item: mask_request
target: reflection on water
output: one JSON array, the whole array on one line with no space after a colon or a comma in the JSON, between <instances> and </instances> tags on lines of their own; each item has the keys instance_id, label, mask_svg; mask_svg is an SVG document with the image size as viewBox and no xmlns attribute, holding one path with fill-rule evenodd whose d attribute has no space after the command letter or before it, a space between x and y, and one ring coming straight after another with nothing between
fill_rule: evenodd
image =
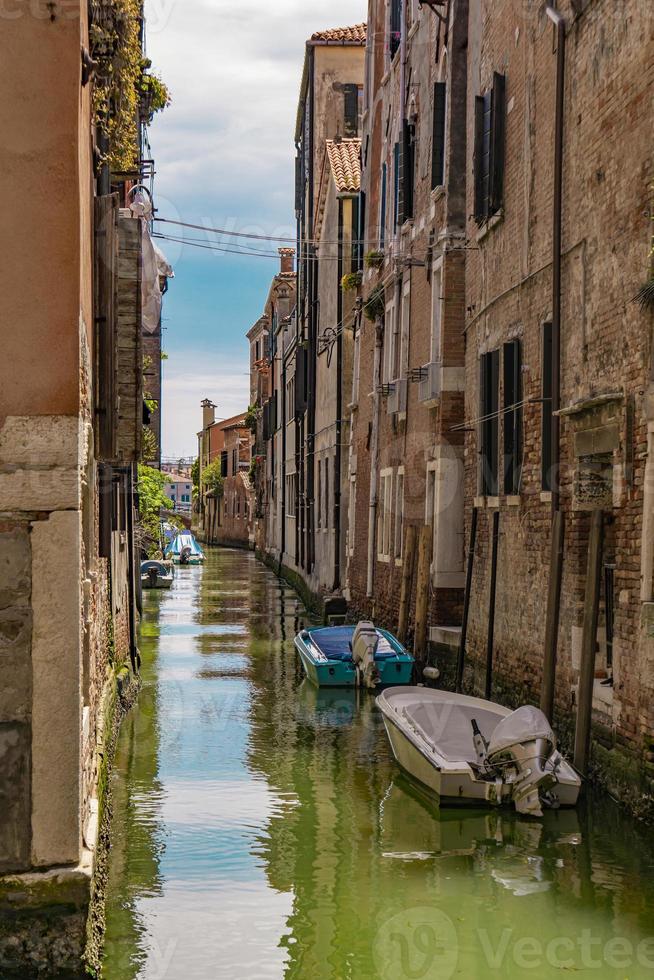
<instances>
[{"instance_id":1,"label":"reflection on water","mask_svg":"<svg viewBox=\"0 0 654 980\"><path fill-rule=\"evenodd\" d=\"M114 834L108 894L105 975L112 980L211 980L215 978L294 978L308 980L505 977L654 977L654 849L651 838L602 799L576 811L549 812L541 823L505 811L440 809L395 768L372 697L359 691L318 691L303 680L292 642L306 616L297 595L245 552L212 550L204 567L180 569L171 593L148 593L141 637L145 685L138 705L123 724L113 782Z\"/></svg>"}]
</instances>

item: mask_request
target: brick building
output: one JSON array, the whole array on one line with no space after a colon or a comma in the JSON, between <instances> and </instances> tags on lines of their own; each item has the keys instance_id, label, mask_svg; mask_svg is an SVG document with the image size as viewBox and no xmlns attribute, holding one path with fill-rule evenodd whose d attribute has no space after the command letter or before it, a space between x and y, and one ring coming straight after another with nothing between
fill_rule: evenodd
<instances>
[{"instance_id":1,"label":"brick building","mask_svg":"<svg viewBox=\"0 0 654 980\"><path fill-rule=\"evenodd\" d=\"M362 198L365 203L363 295L364 312L355 341L355 375L351 402L352 434L349 471L351 487L348 551L348 596L353 613L370 615L392 627L397 624L403 562L416 559L403 553L407 526L431 526L430 625L456 626L460 622L463 582L463 543L462 436L451 431L462 419L465 234L465 152L466 56L468 9L466 0L454 0L445 12L416 4L384 3L380 0L370 5L364 105Z\"/></svg>"},{"instance_id":2,"label":"brick building","mask_svg":"<svg viewBox=\"0 0 654 980\"><path fill-rule=\"evenodd\" d=\"M214 544L233 544L248 546L253 543L253 492L249 475L251 459L251 434L245 423L246 413L220 420L215 419L216 407L208 398L202 402L203 414L203 429L198 434L199 445L200 473L211 464L218 463L223 481L222 489L219 495L202 485L199 503L199 517L197 531L199 539Z\"/></svg>"},{"instance_id":3,"label":"brick building","mask_svg":"<svg viewBox=\"0 0 654 980\"><path fill-rule=\"evenodd\" d=\"M637 2L626 2L618 17L612 3L563 0L554 11L540 4L471 1L468 55L467 167L466 364L466 476L467 528L475 508L478 522L468 635L469 683L481 685L488 632L493 525L498 526L493 689L513 699L537 698L541 687L550 580L553 513L560 509L564 538L555 704L562 727L572 719L579 677L591 510L603 512L604 540L593 708L604 734L595 756L619 769L619 748L628 748L643 772L652 747L652 640L648 637L652 594L652 500L647 488L651 461L651 315L632 301L646 275L651 231L647 217L654 164L650 112L654 97L654 7Z\"/></svg>"}]
</instances>

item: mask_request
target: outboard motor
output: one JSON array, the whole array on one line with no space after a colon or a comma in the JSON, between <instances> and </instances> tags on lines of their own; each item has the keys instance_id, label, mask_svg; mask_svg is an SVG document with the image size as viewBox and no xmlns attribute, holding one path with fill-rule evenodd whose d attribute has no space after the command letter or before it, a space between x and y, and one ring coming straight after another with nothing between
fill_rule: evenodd
<instances>
[{"instance_id":1,"label":"outboard motor","mask_svg":"<svg viewBox=\"0 0 654 980\"><path fill-rule=\"evenodd\" d=\"M181 549L180 556L180 565L188 565L191 555L191 548L187 546Z\"/></svg>"},{"instance_id":2,"label":"outboard motor","mask_svg":"<svg viewBox=\"0 0 654 980\"><path fill-rule=\"evenodd\" d=\"M373 623L363 621L358 623L353 636L352 645L353 660L356 667L359 681L362 685L373 690L379 682L379 672L374 658L379 641L379 637Z\"/></svg>"},{"instance_id":3,"label":"outboard motor","mask_svg":"<svg viewBox=\"0 0 654 980\"><path fill-rule=\"evenodd\" d=\"M154 589L157 585L158 575L158 570L156 566L150 566L148 570L148 576L149 580L150 588Z\"/></svg>"},{"instance_id":4,"label":"outboard motor","mask_svg":"<svg viewBox=\"0 0 654 980\"><path fill-rule=\"evenodd\" d=\"M515 774L513 782L513 801L518 812L535 816L542 816L541 799L557 782L557 771L561 763L561 756L556 749L556 738L548 721L541 709L527 705L519 708L501 721L494 730L490 739L487 752L488 762L507 783L512 770Z\"/></svg>"}]
</instances>

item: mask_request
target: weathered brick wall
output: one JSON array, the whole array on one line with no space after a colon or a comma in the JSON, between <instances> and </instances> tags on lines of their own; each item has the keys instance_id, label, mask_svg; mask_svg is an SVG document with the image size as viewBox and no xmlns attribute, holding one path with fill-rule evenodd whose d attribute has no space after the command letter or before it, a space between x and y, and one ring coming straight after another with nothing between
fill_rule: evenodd
<instances>
[{"instance_id":1,"label":"weathered brick wall","mask_svg":"<svg viewBox=\"0 0 654 980\"><path fill-rule=\"evenodd\" d=\"M363 290L367 297L378 283L384 283L386 303L400 304L408 283L410 299L410 326L405 338L401 376L408 379L406 413L389 415L387 398L380 399L378 470L393 470L393 510L390 534L394 542L397 516L395 487L399 468L404 466L404 527L425 525L428 470L443 454L461 452L462 435L452 428L463 420L463 395L454 390L445 390L432 405L420 402L416 370L432 361L432 262L441 254L441 356L444 369L459 369L462 376L465 269L463 245L465 177L459 162L465 150L465 136L454 132L446 150L445 187L433 192L431 184L433 89L435 80L448 82L448 118L460 118L465 105L465 39L467 31L467 4L459 0L452 8L449 61L444 55L444 27L427 9L408 33L406 77L411 79L406 111L417 127L413 218L393 235L393 145L400 137L401 114L399 54L391 65L389 80L381 81L386 72L385 56L386 4L373 3L370 15L375 26L371 69L372 87L364 145L369 135L369 155L363 178L368 210L367 238L373 246L379 237L379 191L383 163L387 173L387 211L392 229L386 228L384 268L366 273ZM362 320L359 404L353 416L353 454L356 458L356 513L354 547L349 557L348 580L352 615L371 615L392 628L397 624L403 567L393 550L389 561L378 561L376 542L374 560L374 599L367 598L370 454L375 324ZM456 624L461 621L462 581L453 587L444 587L434 578L430 585L430 624ZM442 519L453 522L462 536L462 517L453 511ZM386 316L384 344L388 345L392 324ZM416 591L415 570L410 613L413 619Z\"/></svg>"},{"instance_id":2,"label":"weathered brick wall","mask_svg":"<svg viewBox=\"0 0 654 980\"><path fill-rule=\"evenodd\" d=\"M596 0L576 18L571 2L558 4L567 22L564 154L561 406L613 391L622 395L615 413L619 435L612 460L617 482L605 529L605 561L615 561L615 689L605 716L618 742L640 751L653 723L651 653L638 642L641 612L639 592L644 459L647 450L645 394L649 382L651 318L632 301L646 273L650 228L645 216L654 163L650 113L654 91L653 6L635 1L626 3L618 16L609 0ZM549 559L551 516L549 499L541 497L541 327L552 316L553 135L556 61L552 25L538 5L496 0L471 2L468 81L468 216L473 212L473 99L490 85L493 70L505 73L507 97L505 195L503 218L481 238L475 223L469 219L466 282L466 417L473 420L479 416L479 355L517 336L522 344L524 462L519 503L500 497L500 528L494 666L498 685L508 682L517 697L537 698L541 680ZM569 716L577 675L582 605L585 588L589 514L578 508L574 496L576 430L587 423L575 417L561 418L561 494L566 523L566 537L556 698L559 711ZM484 500L481 504L470 616L469 650L478 688L487 632L491 511ZM473 423L466 434L466 532L478 487L479 434ZM597 412L598 425L605 426L608 419ZM633 479L629 479L629 460L633 459Z\"/></svg>"}]
</instances>

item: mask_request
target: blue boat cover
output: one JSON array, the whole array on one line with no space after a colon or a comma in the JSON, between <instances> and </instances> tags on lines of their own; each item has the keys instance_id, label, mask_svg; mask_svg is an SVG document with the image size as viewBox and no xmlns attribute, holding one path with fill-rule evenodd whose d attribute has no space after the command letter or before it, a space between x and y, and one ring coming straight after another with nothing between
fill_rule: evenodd
<instances>
[{"instance_id":1,"label":"blue boat cover","mask_svg":"<svg viewBox=\"0 0 654 980\"><path fill-rule=\"evenodd\" d=\"M352 626L340 626L338 627L327 627L312 629L308 631L312 641L320 649L328 660L350 661L352 657L350 646L356 627ZM375 656L375 660L385 660L399 655L384 634L378 630L379 642Z\"/></svg>"},{"instance_id":2,"label":"blue boat cover","mask_svg":"<svg viewBox=\"0 0 654 980\"><path fill-rule=\"evenodd\" d=\"M166 558L173 556L179 556L184 548L189 547L191 556L201 556L203 553L193 535L189 532L177 534L174 540L167 545L164 553Z\"/></svg>"}]
</instances>

